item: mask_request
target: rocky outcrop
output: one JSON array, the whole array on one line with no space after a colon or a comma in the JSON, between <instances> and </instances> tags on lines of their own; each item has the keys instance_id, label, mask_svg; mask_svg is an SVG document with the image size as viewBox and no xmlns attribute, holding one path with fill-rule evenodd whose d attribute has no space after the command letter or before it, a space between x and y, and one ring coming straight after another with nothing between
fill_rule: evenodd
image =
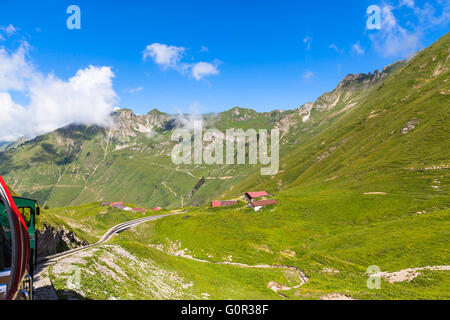
<instances>
[{"instance_id":1,"label":"rocky outcrop","mask_svg":"<svg viewBox=\"0 0 450 320\"><path fill-rule=\"evenodd\" d=\"M36 232L37 242L37 253L38 257L44 257L66 251L77 247L84 246L89 244L87 241L79 239L74 232L68 230L64 227L55 228L51 226L44 225L44 227Z\"/></svg>"},{"instance_id":2,"label":"rocky outcrop","mask_svg":"<svg viewBox=\"0 0 450 320\"><path fill-rule=\"evenodd\" d=\"M205 182L205 178L203 176L197 183L191 191L190 191L188 195L188 199L191 199L194 194Z\"/></svg>"},{"instance_id":3,"label":"rocky outcrop","mask_svg":"<svg viewBox=\"0 0 450 320\"><path fill-rule=\"evenodd\" d=\"M350 74L345 77L338 86L337 89L342 89L350 86L356 84L368 84L372 83L381 79L385 74L383 71L383 73L378 70L375 70L373 74L370 72L367 74L361 73L356 75L354 74Z\"/></svg>"},{"instance_id":4,"label":"rocky outcrop","mask_svg":"<svg viewBox=\"0 0 450 320\"><path fill-rule=\"evenodd\" d=\"M234 122L240 122L245 121L256 118L257 112L251 109L247 109L236 107L231 110L231 117Z\"/></svg>"},{"instance_id":5,"label":"rocky outcrop","mask_svg":"<svg viewBox=\"0 0 450 320\"><path fill-rule=\"evenodd\" d=\"M299 115L302 116L302 121L305 122L308 120L309 120L311 112L313 108L314 104L312 102L308 102L301 107L300 108L298 112Z\"/></svg>"},{"instance_id":6,"label":"rocky outcrop","mask_svg":"<svg viewBox=\"0 0 450 320\"><path fill-rule=\"evenodd\" d=\"M278 122L277 127L283 128L287 131L292 125L291 121L300 115L302 122L306 122L310 119L312 111L315 110L320 112L331 110L341 104L343 107L342 111L347 110L355 105L362 96L360 95L354 95L359 91L366 89L381 82L397 68L403 66L406 61L400 61L385 67L382 71L376 70L372 73L348 74L333 91L323 94L313 103L309 102L297 109L296 109L294 113L286 115Z\"/></svg>"},{"instance_id":7,"label":"rocky outcrop","mask_svg":"<svg viewBox=\"0 0 450 320\"><path fill-rule=\"evenodd\" d=\"M136 115L131 109L118 109L112 113L114 125L110 127L109 134L113 141L120 145L127 145L142 134L146 134L148 137L152 137L155 132L171 130L172 128L166 129L169 123L174 120L173 116L166 114L155 109L144 115Z\"/></svg>"},{"instance_id":8,"label":"rocky outcrop","mask_svg":"<svg viewBox=\"0 0 450 320\"><path fill-rule=\"evenodd\" d=\"M401 131L403 135L409 134L408 133L416 128L420 123L421 122L417 119L411 119Z\"/></svg>"}]
</instances>

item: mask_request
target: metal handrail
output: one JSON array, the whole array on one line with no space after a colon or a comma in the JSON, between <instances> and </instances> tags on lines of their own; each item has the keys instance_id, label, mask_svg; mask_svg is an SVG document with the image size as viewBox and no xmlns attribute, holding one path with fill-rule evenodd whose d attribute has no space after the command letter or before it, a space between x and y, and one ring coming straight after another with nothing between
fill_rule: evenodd
<instances>
[{"instance_id":1,"label":"metal handrail","mask_svg":"<svg viewBox=\"0 0 450 320\"><path fill-rule=\"evenodd\" d=\"M28 291L24 289L21 289L19 292L19 297L24 299L21 300L30 300L30 297Z\"/></svg>"},{"instance_id":2,"label":"metal handrail","mask_svg":"<svg viewBox=\"0 0 450 320\"><path fill-rule=\"evenodd\" d=\"M23 288L24 286L24 290L26 290L29 294L29 300L32 300L33 298L33 278L28 274L25 278L23 284L24 282Z\"/></svg>"}]
</instances>

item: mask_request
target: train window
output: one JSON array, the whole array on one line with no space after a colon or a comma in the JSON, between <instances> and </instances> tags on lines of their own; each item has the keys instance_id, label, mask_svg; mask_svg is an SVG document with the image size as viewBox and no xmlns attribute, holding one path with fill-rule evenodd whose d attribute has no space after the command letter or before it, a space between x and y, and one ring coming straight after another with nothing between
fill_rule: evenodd
<instances>
[{"instance_id":1,"label":"train window","mask_svg":"<svg viewBox=\"0 0 450 320\"><path fill-rule=\"evenodd\" d=\"M31 208L27 207L20 207L19 210L25 222L28 227L30 226L31 212Z\"/></svg>"},{"instance_id":2,"label":"train window","mask_svg":"<svg viewBox=\"0 0 450 320\"><path fill-rule=\"evenodd\" d=\"M0 215L0 272L6 270L10 269L12 249L11 248L11 239L8 239L7 230L8 232L9 223L6 211L1 210ZM0 200L0 208L4 208L3 202L4 201ZM5 219L2 218L7 218Z\"/></svg>"}]
</instances>

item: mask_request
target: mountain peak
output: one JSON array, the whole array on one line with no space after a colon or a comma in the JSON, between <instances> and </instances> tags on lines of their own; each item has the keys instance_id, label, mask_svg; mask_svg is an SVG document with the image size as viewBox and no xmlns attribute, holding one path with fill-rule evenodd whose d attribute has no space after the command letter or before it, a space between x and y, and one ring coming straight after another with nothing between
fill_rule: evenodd
<instances>
[{"instance_id":1,"label":"mountain peak","mask_svg":"<svg viewBox=\"0 0 450 320\"><path fill-rule=\"evenodd\" d=\"M113 116L117 116L123 119L131 119L137 116L136 115L131 109L127 108L123 108L121 109L115 109L113 112Z\"/></svg>"},{"instance_id":2,"label":"mountain peak","mask_svg":"<svg viewBox=\"0 0 450 320\"><path fill-rule=\"evenodd\" d=\"M355 74L349 74L346 76L344 78L339 84L337 88L337 90L346 89L348 89L353 86L357 87L361 85L368 85L381 79L385 74L384 72L380 72L377 68L373 73L369 72L368 74L363 73Z\"/></svg>"}]
</instances>

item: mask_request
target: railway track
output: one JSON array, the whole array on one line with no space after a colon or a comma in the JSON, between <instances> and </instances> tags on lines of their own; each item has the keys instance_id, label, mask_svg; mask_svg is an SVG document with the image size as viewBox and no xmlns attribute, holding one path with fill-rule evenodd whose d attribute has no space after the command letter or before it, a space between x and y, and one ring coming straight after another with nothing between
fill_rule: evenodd
<instances>
[{"instance_id":1,"label":"railway track","mask_svg":"<svg viewBox=\"0 0 450 320\"><path fill-rule=\"evenodd\" d=\"M122 223L115 226L110 229L104 234L100 240L93 244L77 248L60 253L38 259L37 262L38 265L46 264L52 262L80 251L100 245L106 242L114 236L131 228L138 225L146 222L161 219L170 216L185 213L188 211L182 211L184 212L179 212L142 218Z\"/></svg>"}]
</instances>

